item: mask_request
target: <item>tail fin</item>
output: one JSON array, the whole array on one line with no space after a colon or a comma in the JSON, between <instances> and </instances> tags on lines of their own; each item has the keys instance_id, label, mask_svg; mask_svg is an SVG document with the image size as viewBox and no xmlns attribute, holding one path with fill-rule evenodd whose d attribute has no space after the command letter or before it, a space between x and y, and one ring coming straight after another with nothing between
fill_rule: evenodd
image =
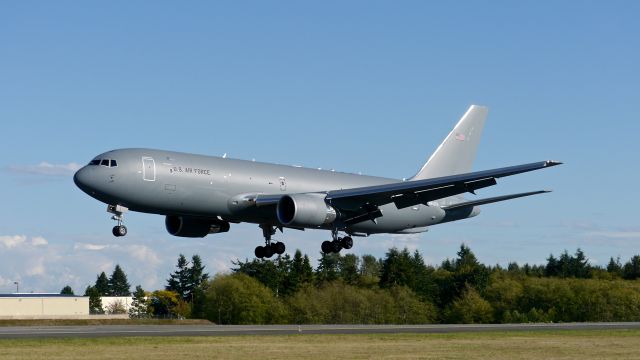
<instances>
[{"instance_id":1,"label":"tail fin","mask_svg":"<svg viewBox=\"0 0 640 360\"><path fill-rule=\"evenodd\" d=\"M410 180L418 180L459 174L471 172L473 163L476 156L477 149L488 112L488 108L484 106L472 105L471 106L448 135L416 175Z\"/></svg>"}]
</instances>

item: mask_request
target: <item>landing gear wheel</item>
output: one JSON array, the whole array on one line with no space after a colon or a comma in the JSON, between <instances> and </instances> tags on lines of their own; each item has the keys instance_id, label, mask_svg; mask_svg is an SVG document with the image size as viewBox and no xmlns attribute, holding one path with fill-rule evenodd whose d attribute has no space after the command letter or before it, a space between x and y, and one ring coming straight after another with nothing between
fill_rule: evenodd
<instances>
[{"instance_id":1,"label":"landing gear wheel","mask_svg":"<svg viewBox=\"0 0 640 360\"><path fill-rule=\"evenodd\" d=\"M264 257L266 258L270 258L273 256L274 252L274 251L273 247L269 245L270 246L267 246L263 247L264 251Z\"/></svg>"},{"instance_id":2,"label":"landing gear wheel","mask_svg":"<svg viewBox=\"0 0 640 360\"><path fill-rule=\"evenodd\" d=\"M280 242L275 242L277 243L272 243L271 246L275 254L280 255L281 255L285 252L286 248L284 243Z\"/></svg>"},{"instance_id":3,"label":"landing gear wheel","mask_svg":"<svg viewBox=\"0 0 640 360\"><path fill-rule=\"evenodd\" d=\"M127 233L127 228L123 225L117 225L119 226L114 226L112 230L112 234L117 237L125 236Z\"/></svg>"},{"instance_id":4,"label":"landing gear wheel","mask_svg":"<svg viewBox=\"0 0 640 360\"><path fill-rule=\"evenodd\" d=\"M333 252L332 242L330 241L324 241L321 245L321 249L324 254L328 254Z\"/></svg>"},{"instance_id":5,"label":"landing gear wheel","mask_svg":"<svg viewBox=\"0 0 640 360\"><path fill-rule=\"evenodd\" d=\"M342 248L347 249L347 250L352 248L353 246L353 239L349 236L343 237L340 241Z\"/></svg>"},{"instance_id":6,"label":"landing gear wheel","mask_svg":"<svg viewBox=\"0 0 640 360\"><path fill-rule=\"evenodd\" d=\"M263 246L257 246L255 249L254 253L257 258L262 259L265 255L265 251Z\"/></svg>"},{"instance_id":7,"label":"landing gear wheel","mask_svg":"<svg viewBox=\"0 0 640 360\"><path fill-rule=\"evenodd\" d=\"M342 248L342 246L340 242L340 240L335 240L331 242L332 252L337 253L339 253Z\"/></svg>"}]
</instances>

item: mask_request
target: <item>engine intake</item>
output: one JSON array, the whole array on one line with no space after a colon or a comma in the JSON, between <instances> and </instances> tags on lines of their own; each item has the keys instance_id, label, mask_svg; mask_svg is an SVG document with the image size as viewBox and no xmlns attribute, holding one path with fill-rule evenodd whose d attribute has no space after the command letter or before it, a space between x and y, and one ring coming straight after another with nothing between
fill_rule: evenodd
<instances>
[{"instance_id":1,"label":"engine intake","mask_svg":"<svg viewBox=\"0 0 640 360\"><path fill-rule=\"evenodd\" d=\"M180 237L189 237L193 238L198 237L204 237L209 234L217 233L228 232L230 228L230 224L225 221L215 220L203 218L180 216L168 215L165 220L166 230L172 235Z\"/></svg>"},{"instance_id":2,"label":"engine intake","mask_svg":"<svg viewBox=\"0 0 640 360\"><path fill-rule=\"evenodd\" d=\"M327 204L324 199L325 195L309 194L294 194L281 197L277 205L277 219L284 225L290 226L311 227L317 227L334 222L337 216L335 209Z\"/></svg>"}]
</instances>

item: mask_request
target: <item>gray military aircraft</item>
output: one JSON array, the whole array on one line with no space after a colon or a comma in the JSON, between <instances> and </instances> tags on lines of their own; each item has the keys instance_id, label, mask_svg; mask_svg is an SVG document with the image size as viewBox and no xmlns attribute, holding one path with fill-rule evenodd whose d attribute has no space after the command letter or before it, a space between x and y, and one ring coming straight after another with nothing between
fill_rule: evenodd
<instances>
[{"instance_id":1,"label":"gray military aircraft","mask_svg":"<svg viewBox=\"0 0 640 360\"><path fill-rule=\"evenodd\" d=\"M353 246L352 236L366 236L377 233L409 234L427 231L428 226L472 217L479 214L481 205L548 192L544 190L467 201L462 195L497 184L495 179L562 164L555 161L544 161L483 171L471 172L488 109L482 106L472 105L416 175L407 180L402 180L242 160L149 149L117 149L98 155L74 175L74 183L92 197L107 204L107 210L118 223L112 230L114 236L125 236L128 230L123 224L123 215L127 210L164 215L166 228L171 235L185 237L203 237L209 234L227 232L231 223L246 222L260 224L266 244L255 248L255 257L262 258L284 253L285 244L270 241L277 229L323 229L331 231L332 241L323 241L321 248L324 253L335 253Z\"/></svg>"}]
</instances>

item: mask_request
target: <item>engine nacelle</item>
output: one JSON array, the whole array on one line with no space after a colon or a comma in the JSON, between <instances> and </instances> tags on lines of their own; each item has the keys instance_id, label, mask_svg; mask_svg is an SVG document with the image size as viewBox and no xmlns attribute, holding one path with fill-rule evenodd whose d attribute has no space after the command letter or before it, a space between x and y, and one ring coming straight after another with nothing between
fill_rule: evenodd
<instances>
[{"instance_id":1,"label":"engine nacelle","mask_svg":"<svg viewBox=\"0 0 640 360\"><path fill-rule=\"evenodd\" d=\"M277 219L284 225L290 226L311 227L316 227L329 224L335 221L337 215L335 209L327 204L324 199L325 195L307 194L293 194L281 197L277 205Z\"/></svg>"},{"instance_id":2,"label":"engine nacelle","mask_svg":"<svg viewBox=\"0 0 640 360\"><path fill-rule=\"evenodd\" d=\"M189 237L193 238L198 237L203 237L209 234L217 233L228 232L230 228L230 224L228 222L224 221L193 217L179 216L168 215L165 220L166 230L172 235L182 237Z\"/></svg>"}]
</instances>

